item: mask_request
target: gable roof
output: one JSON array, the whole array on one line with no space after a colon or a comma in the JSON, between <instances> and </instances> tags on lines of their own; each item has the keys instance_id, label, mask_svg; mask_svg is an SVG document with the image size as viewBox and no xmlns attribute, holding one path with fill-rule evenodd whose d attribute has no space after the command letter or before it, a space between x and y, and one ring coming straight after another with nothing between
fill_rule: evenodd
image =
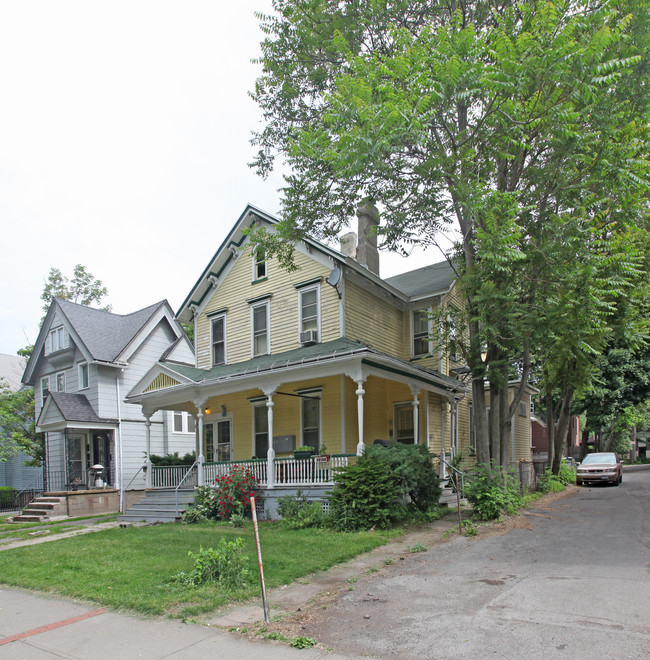
<instances>
[{"instance_id":1,"label":"gable roof","mask_svg":"<svg viewBox=\"0 0 650 660\"><path fill-rule=\"evenodd\" d=\"M140 333L149 323L166 316L172 326L178 325L174 330L177 336L183 335L178 324L174 321L173 314L168 302L164 300L132 313L124 315L120 315L71 302L56 297L51 303L23 376L23 383L32 385L37 363L43 355L45 343L57 313L70 333L74 342L88 360L108 364L122 364L127 357L124 352L145 337Z\"/></svg>"},{"instance_id":2,"label":"gable roof","mask_svg":"<svg viewBox=\"0 0 650 660\"><path fill-rule=\"evenodd\" d=\"M63 422L77 422L86 424L101 425L107 424L112 425L117 424L117 419L100 418L97 414L85 395L74 393L54 392L50 392L37 421L37 427L51 425L53 421L47 422L46 418L55 419L55 423L59 425ZM54 412L51 408L55 408Z\"/></svg>"},{"instance_id":3,"label":"gable roof","mask_svg":"<svg viewBox=\"0 0 650 660\"><path fill-rule=\"evenodd\" d=\"M10 388L14 391L20 390L21 385L21 380L22 374L25 368L25 358L19 356L0 353L0 378L4 379Z\"/></svg>"}]
</instances>

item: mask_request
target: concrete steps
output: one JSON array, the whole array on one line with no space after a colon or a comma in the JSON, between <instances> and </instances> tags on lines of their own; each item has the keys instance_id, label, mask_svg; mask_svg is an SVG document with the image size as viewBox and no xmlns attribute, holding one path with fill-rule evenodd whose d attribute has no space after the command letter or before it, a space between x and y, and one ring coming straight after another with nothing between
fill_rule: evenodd
<instances>
[{"instance_id":1,"label":"concrete steps","mask_svg":"<svg viewBox=\"0 0 650 660\"><path fill-rule=\"evenodd\" d=\"M180 520L183 513L194 500L194 488L178 489L178 512L176 508L176 493L174 489L165 489L147 490L142 498L118 517L118 522L171 522Z\"/></svg>"},{"instance_id":2,"label":"concrete steps","mask_svg":"<svg viewBox=\"0 0 650 660\"><path fill-rule=\"evenodd\" d=\"M21 514L13 517L13 522L43 522L49 519L64 517L68 515L67 508L67 497L42 496L36 498L24 508Z\"/></svg>"}]
</instances>

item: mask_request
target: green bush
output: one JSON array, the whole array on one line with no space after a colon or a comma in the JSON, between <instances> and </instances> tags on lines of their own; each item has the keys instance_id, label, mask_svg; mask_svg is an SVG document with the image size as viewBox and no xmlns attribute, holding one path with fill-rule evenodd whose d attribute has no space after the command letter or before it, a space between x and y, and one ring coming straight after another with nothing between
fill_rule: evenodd
<instances>
[{"instance_id":1,"label":"green bush","mask_svg":"<svg viewBox=\"0 0 650 660\"><path fill-rule=\"evenodd\" d=\"M330 496L330 506L332 526L339 531L354 531L373 528L385 529L406 516L406 509L401 503L401 494L400 483L396 475L387 468L387 464L383 461L371 459L361 460L356 464L347 466L335 472L335 485Z\"/></svg>"},{"instance_id":2,"label":"green bush","mask_svg":"<svg viewBox=\"0 0 650 660\"><path fill-rule=\"evenodd\" d=\"M542 493L556 492L561 492L565 489L567 485L576 483L576 470L570 465L562 462L558 476L553 474L548 468L538 481L537 490Z\"/></svg>"},{"instance_id":3,"label":"green bush","mask_svg":"<svg viewBox=\"0 0 650 660\"><path fill-rule=\"evenodd\" d=\"M187 453L181 458L177 452L166 454L167 455L157 455L151 454L150 457L151 463L156 466L192 466L196 460L196 456L195 452Z\"/></svg>"},{"instance_id":4,"label":"green bush","mask_svg":"<svg viewBox=\"0 0 650 660\"><path fill-rule=\"evenodd\" d=\"M0 489L0 505L6 507L13 506L15 497L17 492L15 488L8 486L2 486Z\"/></svg>"},{"instance_id":5,"label":"green bush","mask_svg":"<svg viewBox=\"0 0 650 660\"><path fill-rule=\"evenodd\" d=\"M328 517L323 511L321 503L316 501L310 501L299 489L295 496L289 495L282 497L278 499L278 510L282 518L284 524L291 529L318 528L325 527L328 522Z\"/></svg>"},{"instance_id":6,"label":"green bush","mask_svg":"<svg viewBox=\"0 0 650 660\"><path fill-rule=\"evenodd\" d=\"M182 571L175 575L172 579L183 584L197 586L210 582L216 582L228 589L246 588L253 578L253 572L248 568L249 562L248 557L243 555L243 539L239 537L233 541L228 541L223 537L216 549L199 547L199 553L188 552L188 556L194 560L194 566L190 572Z\"/></svg>"},{"instance_id":7,"label":"green bush","mask_svg":"<svg viewBox=\"0 0 650 660\"><path fill-rule=\"evenodd\" d=\"M482 464L471 474L465 489L465 496L472 505L475 516L481 520L490 520L498 518L504 511L511 514L515 512L521 506L522 500L519 490L519 482L512 473L505 472L500 468Z\"/></svg>"}]
</instances>

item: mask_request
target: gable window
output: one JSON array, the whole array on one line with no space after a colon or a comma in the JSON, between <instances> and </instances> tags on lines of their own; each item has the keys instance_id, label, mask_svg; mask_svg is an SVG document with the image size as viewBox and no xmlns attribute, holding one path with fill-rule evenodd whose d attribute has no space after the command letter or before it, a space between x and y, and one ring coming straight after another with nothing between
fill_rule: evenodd
<instances>
[{"instance_id":1,"label":"gable window","mask_svg":"<svg viewBox=\"0 0 650 660\"><path fill-rule=\"evenodd\" d=\"M417 357L427 355L431 353L430 340L431 331L430 314L428 309L412 311L412 357Z\"/></svg>"},{"instance_id":2,"label":"gable window","mask_svg":"<svg viewBox=\"0 0 650 660\"><path fill-rule=\"evenodd\" d=\"M65 376L65 372L62 372L56 375L56 391L59 392L65 392L65 385L66 381Z\"/></svg>"},{"instance_id":3,"label":"gable window","mask_svg":"<svg viewBox=\"0 0 650 660\"><path fill-rule=\"evenodd\" d=\"M310 343L318 341L319 321L319 286L302 289L299 292L299 310L300 344Z\"/></svg>"},{"instance_id":4,"label":"gable window","mask_svg":"<svg viewBox=\"0 0 650 660\"><path fill-rule=\"evenodd\" d=\"M64 330L62 326L54 329L50 332L50 352L55 352L64 348Z\"/></svg>"},{"instance_id":5,"label":"gable window","mask_svg":"<svg viewBox=\"0 0 650 660\"><path fill-rule=\"evenodd\" d=\"M414 419L413 404L409 403L394 404L394 415L395 437L395 441L405 444L414 444L415 439L414 426Z\"/></svg>"},{"instance_id":6,"label":"gable window","mask_svg":"<svg viewBox=\"0 0 650 660\"><path fill-rule=\"evenodd\" d=\"M225 315L219 315L211 319L211 334L212 356L212 366L222 365L226 363L226 324Z\"/></svg>"},{"instance_id":7,"label":"gable window","mask_svg":"<svg viewBox=\"0 0 650 660\"><path fill-rule=\"evenodd\" d=\"M88 363L80 363L78 369L78 383L79 389L85 389L89 387L89 380Z\"/></svg>"},{"instance_id":8,"label":"gable window","mask_svg":"<svg viewBox=\"0 0 650 660\"><path fill-rule=\"evenodd\" d=\"M42 401L44 403L48 395L50 390L49 387L49 377L45 377L41 379L41 383Z\"/></svg>"},{"instance_id":9,"label":"gable window","mask_svg":"<svg viewBox=\"0 0 650 660\"><path fill-rule=\"evenodd\" d=\"M251 306L252 343L252 353L253 357L260 355L268 354L270 349L269 326L269 300L265 302Z\"/></svg>"},{"instance_id":10,"label":"gable window","mask_svg":"<svg viewBox=\"0 0 650 660\"><path fill-rule=\"evenodd\" d=\"M186 412L180 411L174 411L173 416L173 433L195 433L195 420L193 416Z\"/></svg>"},{"instance_id":11,"label":"gable window","mask_svg":"<svg viewBox=\"0 0 650 660\"><path fill-rule=\"evenodd\" d=\"M266 252L261 247L257 247L253 252L253 282L267 278L267 267Z\"/></svg>"}]
</instances>

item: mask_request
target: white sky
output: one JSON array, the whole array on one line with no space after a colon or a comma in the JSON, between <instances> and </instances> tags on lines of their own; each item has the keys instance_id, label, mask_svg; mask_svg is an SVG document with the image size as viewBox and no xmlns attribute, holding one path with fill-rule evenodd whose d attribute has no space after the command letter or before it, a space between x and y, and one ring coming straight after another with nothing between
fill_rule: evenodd
<instances>
[{"instance_id":1,"label":"white sky","mask_svg":"<svg viewBox=\"0 0 650 660\"><path fill-rule=\"evenodd\" d=\"M60 0L0 1L0 353L14 354L19 348L35 341L42 312L40 295L49 270L54 266L70 277L76 263L82 264L109 289L107 301L118 314L130 313L167 297L176 311L248 202L270 213L278 213L280 176L265 182L246 165L252 160L251 132L259 126L260 112L248 95L260 70L250 60L258 55L262 35L254 11L270 12L272 0L182 0ZM390 276L440 259L440 254L406 258L381 253L381 276Z\"/></svg>"}]
</instances>

